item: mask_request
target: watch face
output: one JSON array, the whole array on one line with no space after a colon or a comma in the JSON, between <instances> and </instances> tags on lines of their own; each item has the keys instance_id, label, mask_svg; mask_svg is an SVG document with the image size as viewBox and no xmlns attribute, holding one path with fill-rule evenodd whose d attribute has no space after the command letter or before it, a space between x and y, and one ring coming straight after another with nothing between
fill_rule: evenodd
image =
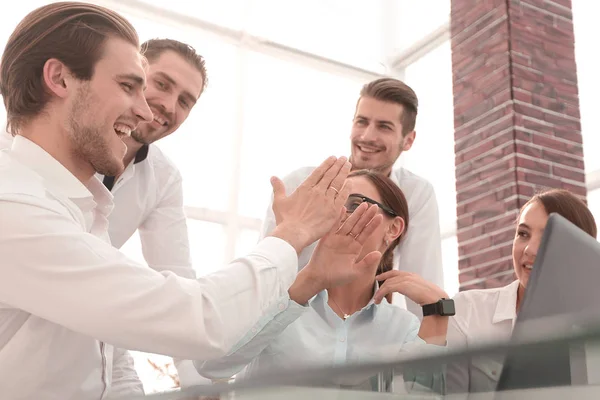
<instances>
[{"instance_id":1,"label":"watch face","mask_svg":"<svg viewBox=\"0 0 600 400\"><path fill-rule=\"evenodd\" d=\"M446 299L447 300L441 300L441 315L446 316L454 316L455 314L455 307L454 302L455 301Z\"/></svg>"}]
</instances>

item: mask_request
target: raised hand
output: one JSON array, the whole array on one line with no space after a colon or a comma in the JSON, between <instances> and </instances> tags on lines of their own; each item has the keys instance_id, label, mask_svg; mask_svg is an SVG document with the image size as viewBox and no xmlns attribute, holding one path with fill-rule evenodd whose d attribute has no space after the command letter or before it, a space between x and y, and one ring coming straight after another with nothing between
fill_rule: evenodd
<instances>
[{"instance_id":1,"label":"raised hand","mask_svg":"<svg viewBox=\"0 0 600 400\"><path fill-rule=\"evenodd\" d=\"M340 212L350 193L350 187L345 182L352 166L344 157L338 158L330 157L311 173L311 174L291 195L287 196L283 182L274 176L271 180L274 192L273 209L277 225L272 235L287 241L299 252L305 247L318 240L325 235L337 220Z\"/></svg>"},{"instance_id":2,"label":"raised hand","mask_svg":"<svg viewBox=\"0 0 600 400\"><path fill-rule=\"evenodd\" d=\"M377 251L370 252L361 259L359 257L366 241L382 222L382 216L377 212L378 206L362 203L347 219L345 215L346 209L343 208L336 223L330 230L319 242L307 266L300 272L296 281L289 290L290 297L297 302L302 304L323 289L347 283L361 276L370 269L375 269L381 258L381 253Z\"/></svg>"},{"instance_id":3,"label":"raised hand","mask_svg":"<svg viewBox=\"0 0 600 400\"><path fill-rule=\"evenodd\" d=\"M391 270L377 276L376 279L379 281L386 280L379 288L374 297L375 304L379 304L386 295L396 292L404 295L416 303L422 305L434 303L443 298L449 297L443 290L434 284L424 279L419 275L405 271Z\"/></svg>"}]
</instances>

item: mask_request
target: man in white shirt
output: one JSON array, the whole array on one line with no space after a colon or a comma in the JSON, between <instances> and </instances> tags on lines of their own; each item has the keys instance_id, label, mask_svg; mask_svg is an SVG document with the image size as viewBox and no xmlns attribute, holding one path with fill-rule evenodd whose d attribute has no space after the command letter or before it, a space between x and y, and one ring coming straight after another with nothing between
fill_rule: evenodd
<instances>
[{"instance_id":1,"label":"man in white shirt","mask_svg":"<svg viewBox=\"0 0 600 400\"><path fill-rule=\"evenodd\" d=\"M113 246L120 249L138 230L144 258L149 266L158 271L171 271L186 278L195 278L196 274L192 267L186 220L183 204L182 177L176 165L153 143L175 132L187 118L206 87L207 75L204 59L190 45L171 39L152 39L141 45L148 64L146 71L147 85L144 95L154 116L152 122L140 124L130 136L122 138L128 148L124 159L125 170L118 177L97 175L114 197L114 207L109 217L109 235ZM197 375L191 361L174 360L181 386L193 384L208 383L194 379ZM124 391L142 387L131 362L131 384Z\"/></svg>"},{"instance_id":2,"label":"man in white shirt","mask_svg":"<svg viewBox=\"0 0 600 400\"><path fill-rule=\"evenodd\" d=\"M353 169L374 169L389 176L402 190L408 200L410 223L406 236L394 251L394 268L404 271L413 272L443 289L444 284L441 254L441 243L438 205L432 185L426 180L401 167L392 168L403 151L410 151L416 136L415 128L418 106L418 100L414 91L403 82L392 78L380 78L363 86L357 103L350 137L351 147L350 159ZM313 171L315 167L304 167L293 172L284 178L286 189L290 193ZM393 301L403 307L405 303L409 310L421 318L422 314L422 307L398 294ZM262 226L261 238L265 237L276 225L270 206ZM307 264L316 245L315 243L300 254L299 261L300 269Z\"/></svg>"},{"instance_id":3,"label":"man in white shirt","mask_svg":"<svg viewBox=\"0 0 600 400\"><path fill-rule=\"evenodd\" d=\"M196 274L192 267L185 212L183 206L182 178L177 166L157 147L150 144L173 133L186 120L206 86L207 74L204 60L190 45L171 39L152 39L141 45L148 64L146 71L147 87L144 93L153 115L152 122L140 124L130 135L122 138L127 147L124 159L125 170L118 177L96 174L112 194L114 206L109 216L109 237L113 246L120 248L139 230L143 255L148 265L158 271L170 271L187 278L195 278ZM175 365L179 373L181 385L185 385L189 375L197 376L191 361L176 360ZM131 378L129 388L141 391L142 385L137 376L131 359ZM0 138L0 148L11 148L12 136L6 132Z\"/></svg>"},{"instance_id":4,"label":"man in white shirt","mask_svg":"<svg viewBox=\"0 0 600 400\"><path fill-rule=\"evenodd\" d=\"M128 137L122 138L128 148L123 162L127 168L118 176L98 176L114 196L114 208L109 218L109 236L114 247L121 248L134 233L139 230L143 255L149 266L158 271L168 270L185 277L192 278L196 276L191 264L186 218L183 206L183 195L181 174L173 162L153 143L175 132L187 118L206 86L207 77L204 59L189 45L170 39L153 39L142 44L144 55L148 61L145 97L153 114L153 121L139 125Z\"/></svg>"},{"instance_id":5,"label":"man in white shirt","mask_svg":"<svg viewBox=\"0 0 600 400\"><path fill-rule=\"evenodd\" d=\"M113 196L93 174L117 176L123 172L126 147L122 140L141 122L152 121L152 113L144 97L145 75L137 34L129 22L115 12L93 4L60 1L38 8L26 16L11 35L0 60L0 92L6 105L9 132L17 135L10 150L0 151L0 274L0 394L10 400L33 399L95 400L108 398L127 376L122 352L112 346L191 359L210 359L222 356L268 310L285 310L291 302L302 304L328 285L354 280L365 266L365 261L348 270L345 260L337 265L334 253L328 270L306 267L296 278L298 252L321 237L337 222L350 188L344 183L351 166L344 158L329 158L289 197L279 179L272 178L277 226L248 256L238 259L220 272L196 280L183 278L167 271L161 273L133 262L111 246L107 229ZM353 236L361 245L368 238L377 217L357 221Z\"/></svg>"}]
</instances>

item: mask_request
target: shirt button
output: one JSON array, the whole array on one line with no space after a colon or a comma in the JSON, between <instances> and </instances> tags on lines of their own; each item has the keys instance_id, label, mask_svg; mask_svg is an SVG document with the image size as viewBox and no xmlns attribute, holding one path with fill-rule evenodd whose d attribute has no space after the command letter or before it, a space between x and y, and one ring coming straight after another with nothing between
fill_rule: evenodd
<instances>
[{"instance_id":1,"label":"shirt button","mask_svg":"<svg viewBox=\"0 0 600 400\"><path fill-rule=\"evenodd\" d=\"M285 310L285 304L281 303L280 303L278 307L280 311L281 309L281 311Z\"/></svg>"},{"instance_id":2,"label":"shirt button","mask_svg":"<svg viewBox=\"0 0 600 400\"><path fill-rule=\"evenodd\" d=\"M339 340L341 341L339 342L345 342L346 340L346 338L345 337L341 337Z\"/></svg>"},{"instance_id":3,"label":"shirt button","mask_svg":"<svg viewBox=\"0 0 600 400\"><path fill-rule=\"evenodd\" d=\"M255 334L256 332L257 334L257 329L256 328L252 328L251 332Z\"/></svg>"},{"instance_id":4,"label":"shirt button","mask_svg":"<svg viewBox=\"0 0 600 400\"><path fill-rule=\"evenodd\" d=\"M496 372L495 370L490 373L494 376L498 375L497 374L497 370Z\"/></svg>"}]
</instances>

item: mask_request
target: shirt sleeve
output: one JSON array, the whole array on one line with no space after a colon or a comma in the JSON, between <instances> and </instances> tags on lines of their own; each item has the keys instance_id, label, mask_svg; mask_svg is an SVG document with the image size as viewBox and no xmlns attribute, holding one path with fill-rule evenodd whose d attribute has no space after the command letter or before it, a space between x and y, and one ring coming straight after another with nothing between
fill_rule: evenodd
<instances>
[{"instance_id":1,"label":"shirt sleeve","mask_svg":"<svg viewBox=\"0 0 600 400\"><path fill-rule=\"evenodd\" d=\"M183 205L183 197L182 178L178 171L175 171L172 181L164 192L164 196L139 227L139 231L144 258L150 267L158 271L171 271L180 276L194 279L196 275L192 267L186 217Z\"/></svg>"},{"instance_id":2,"label":"shirt sleeve","mask_svg":"<svg viewBox=\"0 0 600 400\"><path fill-rule=\"evenodd\" d=\"M123 396L145 395L143 385L137 374L135 367L133 358L128 350L118 348L114 348L111 387L109 394L108 399L119 398Z\"/></svg>"},{"instance_id":3,"label":"shirt sleeve","mask_svg":"<svg viewBox=\"0 0 600 400\"><path fill-rule=\"evenodd\" d=\"M411 203L416 205L410 210L408 232L395 251L395 261L399 270L415 273L440 287L444 288L443 268L441 250L441 240L438 205L433 187L427 182L418 193L412 193ZM422 319L422 311L421 307L409 299L406 299L407 309Z\"/></svg>"},{"instance_id":4,"label":"shirt sleeve","mask_svg":"<svg viewBox=\"0 0 600 400\"><path fill-rule=\"evenodd\" d=\"M198 360L223 357L272 305L286 294L297 273L297 253L286 241L272 237L265 238L246 256L233 261L225 268L196 280L182 278L170 272L160 273L130 260L108 243L82 229L61 205L54 200L25 195L4 195L0 200L0 254L6 255L0 266L0 303L19 309L74 331L121 348Z\"/></svg>"},{"instance_id":5,"label":"shirt sleeve","mask_svg":"<svg viewBox=\"0 0 600 400\"><path fill-rule=\"evenodd\" d=\"M218 359L207 361L197 361L194 363L199 373L204 377L215 380L231 378L262 353L265 348L283 332L286 328L300 317L308 308L296 303L286 295L278 303L273 305L230 351L225 357Z\"/></svg>"},{"instance_id":6,"label":"shirt sleeve","mask_svg":"<svg viewBox=\"0 0 600 400\"><path fill-rule=\"evenodd\" d=\"M470 313L471 313L470 304L464 293L459 293L454 297L456 310L456 316L450 317L447 337L448 347L454 351L468 349L467 330L469 325ZM469 360L461 360L448 365L446 371L446 379L447 391L449 394L468 393L470 389Z\"/></svg>"}]
</instances>

